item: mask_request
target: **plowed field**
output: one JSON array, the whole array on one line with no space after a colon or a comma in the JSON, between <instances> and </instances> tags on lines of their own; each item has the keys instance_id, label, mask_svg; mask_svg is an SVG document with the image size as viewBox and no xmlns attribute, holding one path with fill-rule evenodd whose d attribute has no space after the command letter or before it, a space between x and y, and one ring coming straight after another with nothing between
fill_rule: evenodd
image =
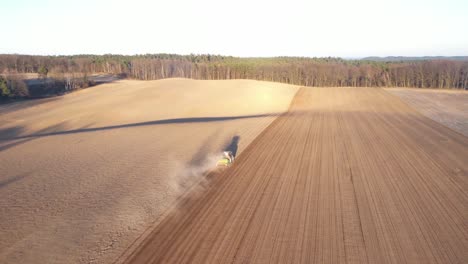
<instances>
[{"instance_id":1,"label":"plowed field","mask_svg":"<svg viewBox=\"0 0 468 264\"><path fill-rule=\"evenodd\" d=\"M292 101L289 111L279 117L246 148L231 168L220 173L208 175L210 182L203 193L186 194L176 209L172 211L143 239L135 244L122 259L129 263L468 263L468 138L420 114L396 97L381 89L359 88L302 88Z\"/></svg>"}]
</instances>

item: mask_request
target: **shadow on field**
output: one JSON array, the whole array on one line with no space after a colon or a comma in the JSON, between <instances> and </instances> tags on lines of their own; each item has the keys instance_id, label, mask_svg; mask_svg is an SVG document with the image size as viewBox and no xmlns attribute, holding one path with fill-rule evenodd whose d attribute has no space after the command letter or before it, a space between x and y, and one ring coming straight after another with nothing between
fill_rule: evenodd
<instances>
[{"instance_id":1,"label":"shadow on field","mask_svg":"<svg viewBox=\"0 0 468 264\"><path fill-rule=\"evenodd\" d=\"M18 110L22 110L28 108L37 106L46 103L58 100L61 98L57 96L56 97L42 98L38 98L16 99L8 101L0 101L0 113L1 115L5 115L9 113L14 112Z\"/></svg>"},{"instance_id":2,"label":"shadow on field","mask_svg":"<svg viewBox=\"0 0 468 264\"><path fill-rule=\"evenodd\" d=\"M87 85L76 89L68 90L64 89L66 81L65 79L48 78L44 79L39 78L26 80L26 82L29 91L29 95L28 99L36 99L47 98L51 97L60 96L77 91L90 88L95 87L102 84L111 83L125 78L125 75L116 75L108 74L104 75L88 76L87 77L85 82L82 77L70 79L75 83L83 81Z\"/></svg>"},{"instance_id":3,"label":"shadow on field","mask_svg":"<svg viewBox=\"0 0 468 264\"><path fill-rule=\"evenodd\" d=\"M238 144L240 140L240 136L237 135L233 137L230 144L226 147L224 151L231 151L234 157L234 159L237 155L238 148Z\"/></svg>"},{"instance_id":4,"label":"shadow on field","mask_svg":"<svg viewBox=\"0 0 468 264\"><path fill-rule=\"evenodd\" d=\"M206 162L207 157L211 154L213 154L209 151L211 150L214 143L218 137L220 133L221 129L219 129L209 136L202 142L201 141L200 147L197 151L192 157L191 161L189 162L189 166L193 167L202 166L203 163Z\"/></svg>"},{"instance_id":5,"label":"shadow on field","mask_svg":"<svg viewBox=\"0 0 468 264\"><path fill-rule=\"evenodd\" d=\"M4 180L0 180L0 189L9 185L10 184L20 180L24 178L25 178L31 174L29 173L26 173L22 174L12 177L9 178Z\"/></svg>"},{"instance_id":6,"label":"shadow on field","mask_svg":"<svg viewBox=\"0 0 468 264\"><path fill-rule=\"evenodd\" d=\"M218 122L229 121L234 120L265 117L274 115L278 115L281 113L272 113L270 114L263 114L253 115L237 116L215 117L201 117L185 118L167 119L136 123L118 125L94 128L85 128L72 130L37 133L21 136L18 135L22 128L15 127L14 129L10 128L0 130L0 140L9 140L30 138L60 135L74 134L81 133L102 131L125 128L148 126L171 124L201 123Z\"/></svg>"},{"instance_id":7,"label":"shadow on field","mask_svg":"<svg viewBox=\"0 0 468 264\"><path fill-rule=\"evenodd\" d=\"M40 137L28 136L17 136L22 133L26 133L24 127L20 126L11 127L4 129L0 129L0 152L23 144L36 139ZM36 132L36 134L40 134L40 135L52 133L63 130L65 129L67 122L61 122L54 125L47 127ZM93 125L89 124L81 127L80 129L86 129Z\"/></svg>"},{"instance_id":8,"label":"shadow on field","mask_svg":"<svg viewBox=\"0 0 468 264\"><path fill-rule=\"evenodd\" d=\"M28 139L24 139L16 141L15 141L12 143L0 146L0 152L2 152L3 151L14 147L25 143L29 141L34 140L34 138L26 138Z\"/></svg>"}]
</instances>

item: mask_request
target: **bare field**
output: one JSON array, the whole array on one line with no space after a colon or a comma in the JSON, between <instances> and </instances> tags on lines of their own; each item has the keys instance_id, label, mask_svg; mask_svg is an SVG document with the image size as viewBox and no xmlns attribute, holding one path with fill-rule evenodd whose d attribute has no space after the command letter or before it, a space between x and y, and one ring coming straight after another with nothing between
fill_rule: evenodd
<instances>
[{"instance_id":1,"label":"bare field","mask_svg":"<svg viewBox=\"0 0 468 264\"><path fill-rule=\"evenodd\" d=\"M194 183L200 181L202 172L212 166L217 154L227 147L236 148L240 154L250 142L281 113L287 110L298 87L273 83L253 81L199 81L180 79L169 79L157 81L119 81L55 98L17 103L0 106L0 263L108 263L114 261L142 233Z\"/></svg>"},{"instance_id":2,"label":"bare field","mask_svg":"<svg viewBox=\"0 0 468 264\"><path fill-rule=\"evenodd\" d=\"M425 89L407 88L388 88L387 91L399 97L417 110L428 117L449 127L467 136L468 136L468 91L458 90Z\"/></svg>"},{"instance_id":3,"label":"bare field","mask_svg":"<svg viewBox=\"0 0 468 264\"><path fill-rule=\"evenodd\" d=\"M230 169L219 174L211 174L211 181L203 193L186 195L177 211L170 214L121 259L126 263L468 263L468 138L422 115L396 97L382 89L366 88L302 88L295 97L288 113L279 117L250 144Z\"/></svg>"}]
</instances>

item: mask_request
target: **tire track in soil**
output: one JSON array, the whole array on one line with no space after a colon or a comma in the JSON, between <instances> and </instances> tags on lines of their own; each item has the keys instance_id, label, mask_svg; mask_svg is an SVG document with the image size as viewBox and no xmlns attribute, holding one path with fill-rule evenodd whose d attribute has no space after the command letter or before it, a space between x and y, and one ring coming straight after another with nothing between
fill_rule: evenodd
<instances>
[{"instance_id":1,"label":"tire track in soil","mask_svg":"<svg viewBox=\"0 0 468 264\"><path fill-rule=\"evenodd\" d=\"M176 211L168 215L137 248L122 261L127 263L468 263L468 174L468 138L447 128L420 114L397 98L380 89L370 88L302 88L295 96L288 112L280 116L248 146L230 169L210 176L211 182L204 193L185 197Z\"/></svg>"}]
</instances>

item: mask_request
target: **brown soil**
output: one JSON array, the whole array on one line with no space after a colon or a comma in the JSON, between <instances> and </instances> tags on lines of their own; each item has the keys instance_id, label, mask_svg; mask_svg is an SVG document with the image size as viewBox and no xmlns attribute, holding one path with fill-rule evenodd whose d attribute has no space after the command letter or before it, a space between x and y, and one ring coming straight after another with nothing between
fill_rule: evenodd
<instances>
[{"instance_id":1,"label":"brown soil","mask_svg":"<svg viewBox=\"0 0 468 264\"><path fill-rule=\"evenodd\" d=\"M239 154L249 143L282 112L286 111L298 87L274 83L251 81L197 81L181 79L156 81L118 81L60 97L16 103L0 106L0 263L108 263L113 261L183 193L193 184L203 180L203 173L212 166L221 151L235 143Z\"/></svg>"},{"instance_id":2,"label":"brown soil","mask_svg":"<svg viewBox=\"0 0 468 264\"><path fill-rule=\"evenodd\" d=\"M388 88L387 91L399 97L424 115L457 131L468 137L468 91L458 90L425 89L407 88Z\"/></svg>"},{"instance_id":3,"label":"brown soil","mask_svg":"<svg viewBox=\"0 0 468 264\"><path fill-rule=\"evenodd\" d=\"M204 193L187 194L177 209L171 213L142 240L137 242L122 258L123 262L134 263L468 263L468 138L420 114L396 97L381 89L361 88L302 88L293 101L289 112L279 117L247 147L231 168L219 174L209 175L212 179Z\"/></svg>"}]
</instances>

